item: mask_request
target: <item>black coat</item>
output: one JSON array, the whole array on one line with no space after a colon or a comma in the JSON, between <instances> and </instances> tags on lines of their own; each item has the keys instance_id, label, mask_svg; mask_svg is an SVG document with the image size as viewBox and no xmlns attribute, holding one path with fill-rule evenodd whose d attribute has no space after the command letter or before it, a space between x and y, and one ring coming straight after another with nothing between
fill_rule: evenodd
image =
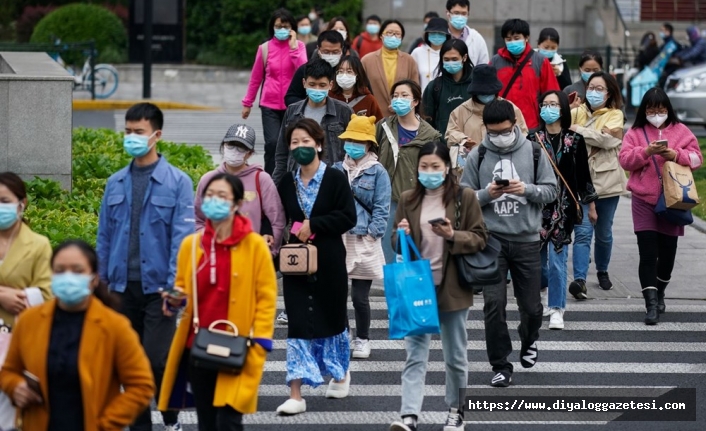
<instances>
[{"instance_id":1,"label":"black coat","mask_svg":"<svg viewBox=\"0 0 706 431\"><path fill-rule=\"evenodd\" d=\"M318 261L318 271L314 277L300 276L283 276L284 298L288 319L288 338L310 339L325 338L340 334L346 329L348 320L347 313L348 279L346 264L346 250L341 236L356 226L357 219L354 199L346 177L342 172L327 167L323 176L321 185L311 213L310 222L311 232L316 235L311 244L317 247ZM298 202L294 181L294 174L290 172L285 175L278 187L288 222L302 222L306 219ZM290 243L299 242L295 235L290 235Z\"/></svg>"}]
</instances>

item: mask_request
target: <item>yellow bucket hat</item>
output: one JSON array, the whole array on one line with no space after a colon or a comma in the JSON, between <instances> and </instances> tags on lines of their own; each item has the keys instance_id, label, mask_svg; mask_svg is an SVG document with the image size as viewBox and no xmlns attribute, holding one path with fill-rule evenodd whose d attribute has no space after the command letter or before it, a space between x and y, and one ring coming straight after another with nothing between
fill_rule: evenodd
<instances>
[{"instance_id":1,"label":"yellow bucket hat","mask_svg":"<svg viewBox=\"0 0 706 431\"><path fill-rule=\"evenodd\" d=\"M339 136L340 139L345 140L347 139L362 142L368 141L373 143L378 146L375 135L376 131L375 124L376 118L373 116L369 117L365 116L360 116L353 114L345 132Z\"/></svg>"}]
</instances>

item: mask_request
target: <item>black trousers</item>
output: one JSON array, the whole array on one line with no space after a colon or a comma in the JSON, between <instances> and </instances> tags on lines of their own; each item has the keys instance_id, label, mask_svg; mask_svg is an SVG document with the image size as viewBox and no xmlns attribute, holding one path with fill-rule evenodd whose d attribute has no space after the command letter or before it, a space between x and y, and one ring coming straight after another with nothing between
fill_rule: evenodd
<instances>
[{"instance_id":1,"label":"black trousers","mask_svg":"<svg viewBox=\"0 0 706 431\"><path fill-rule=\"evenodd\" d=\"M276 148L279 137L281 127L286 110L276 110L260 106L265 144L264 147L264 160L265 164L264 166L265 172L271 175L275 168L275 156Z\"/></svg>"},{"instance_id":2,"label":"black trousers","mask_svg":"<svg viewBox=\"0 0 706 431\"><path fill-rule=\"evenodd\" d=\"M658 278L663 281L669 281L674 266L677 248L678 237L665 235L654 231L642 231L636 233L640 258L639 265L639 275L640 283L642 288L651 287L657 287L658 283Z\"/></svg>"},{"instance_id":3,"label":"black trousers","mask_svg":"<svg viewBox=\"0 0 706 431\"><path fill-rule=\"evenodd\" d=\"M500 271L502 278L501 283L483 288L484 303L485 334L488 358L494 372L513 372L513 365L507 359L512 351L512 345L506 319L507 293L507 274L509 269L512 278L514 293L519 307L520 317L520 323L518 330L523 348L527 347L534 343L539 337L539 330L542 324L542 316L543 310L540 297L541 271L540 241L525 243L507 241L499 238L502 245L502 250L498 258Z\"/></svg>"},{"instance_id":4,"label":"black trousers","mask_svg":"<svg viewBox=\"0 0 706 431\"><path fill-rule=\"evenodd\" d=\"M369 295L372 283L372 280L364 280L352 279L351 284L351 297L355 312L356 328L356 337L361 339L368 340L371 317L369 299Z\"/></svg>"},{"instance_id":5,"label":"black trousers","mask_svg":"<svg viewBox=\"0 0 706 431\"><path fill-rule=\"evenodd\" d=\"M198 420L198 431L240 431L244 430L242 423L243 415L230 406L218 407L213 407L213 401L218 373L214 371L206 370L195 367L190 359L189 362L189 379L193 396L195 401Z\"/></svg>"},{"instance_id":6,"label":"black trousers","mask_svg":"<svg viewBox=\"0 0 706 431\"><path fill-rule=\"evenodd\" d=\"M166 318L162 311L162 299L160 294L152 294L144 295L141 282L128 282L125 292L121 295L122 305L122 312L130 321L133 328L137 333L150 362L157 389L155 398L158 398L167 358L176 327L176 316ZM130 431L152 431L151 409L148 407L135 421ZM163 422L168 425L174 425L178 420L178 412L174 411L162 412Z\"/></svg>"}]
</instances>

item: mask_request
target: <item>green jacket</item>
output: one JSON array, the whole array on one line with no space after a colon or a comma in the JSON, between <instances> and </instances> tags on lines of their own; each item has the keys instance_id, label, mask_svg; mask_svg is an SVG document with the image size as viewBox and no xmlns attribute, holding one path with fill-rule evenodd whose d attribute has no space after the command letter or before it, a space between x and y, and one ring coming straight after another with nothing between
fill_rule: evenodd
<instances>
[{"instance_id":1,"label":"green jacket","mask_svg":"<svg viewBox=\"0 0 706 431\"><path fill-rule=\"evenodd\" d=\"M379 161L385 168L390 176L392 187L392 200L397 203L402 193L415 187L418 177L418 155L422 145L441 137L440 133L424 120L420 119L420 124L417 135L411 142L399 148L398 160L396 165L391 143L384 128L383 123L387 124L396 144L399 137L398 130L399 121L395 114L380 121L376 126L376 139L379 145Z\"/></svg>"},{"instance_id":2,"label":"green jacket","mask_svg":"<svg viewBox=\"0 0 706 431\"><path fill-rule=\"evenodd\" d=\"M423 110L425 118L431 125L441 133L442 140L445 144L444 138L452 111L472 97L466 90L471 82L471 74L469 73L462 77L460 81L457 82L449 75L445 73L432 80L427 86L423 95Z\"/></svg>"}]
</instances>

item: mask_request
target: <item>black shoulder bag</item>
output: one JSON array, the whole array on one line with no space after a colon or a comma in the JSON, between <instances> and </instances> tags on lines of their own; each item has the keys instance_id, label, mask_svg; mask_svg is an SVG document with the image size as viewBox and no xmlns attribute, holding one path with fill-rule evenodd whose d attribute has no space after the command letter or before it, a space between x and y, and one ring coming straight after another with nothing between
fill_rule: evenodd
<instances>
[{"instance_id":1,"label":"black shoulder bag","mask_svg":"<svg viewBox=\"0 0 706 431\"><path fill-rule=\"evenodd\" d=\"M530 60L533 55L533 52L530 52L521 62L508 83L501 97L505 99L511 88L514 83L521 74L525 66Z\"/></svg>"}]
</instances>

